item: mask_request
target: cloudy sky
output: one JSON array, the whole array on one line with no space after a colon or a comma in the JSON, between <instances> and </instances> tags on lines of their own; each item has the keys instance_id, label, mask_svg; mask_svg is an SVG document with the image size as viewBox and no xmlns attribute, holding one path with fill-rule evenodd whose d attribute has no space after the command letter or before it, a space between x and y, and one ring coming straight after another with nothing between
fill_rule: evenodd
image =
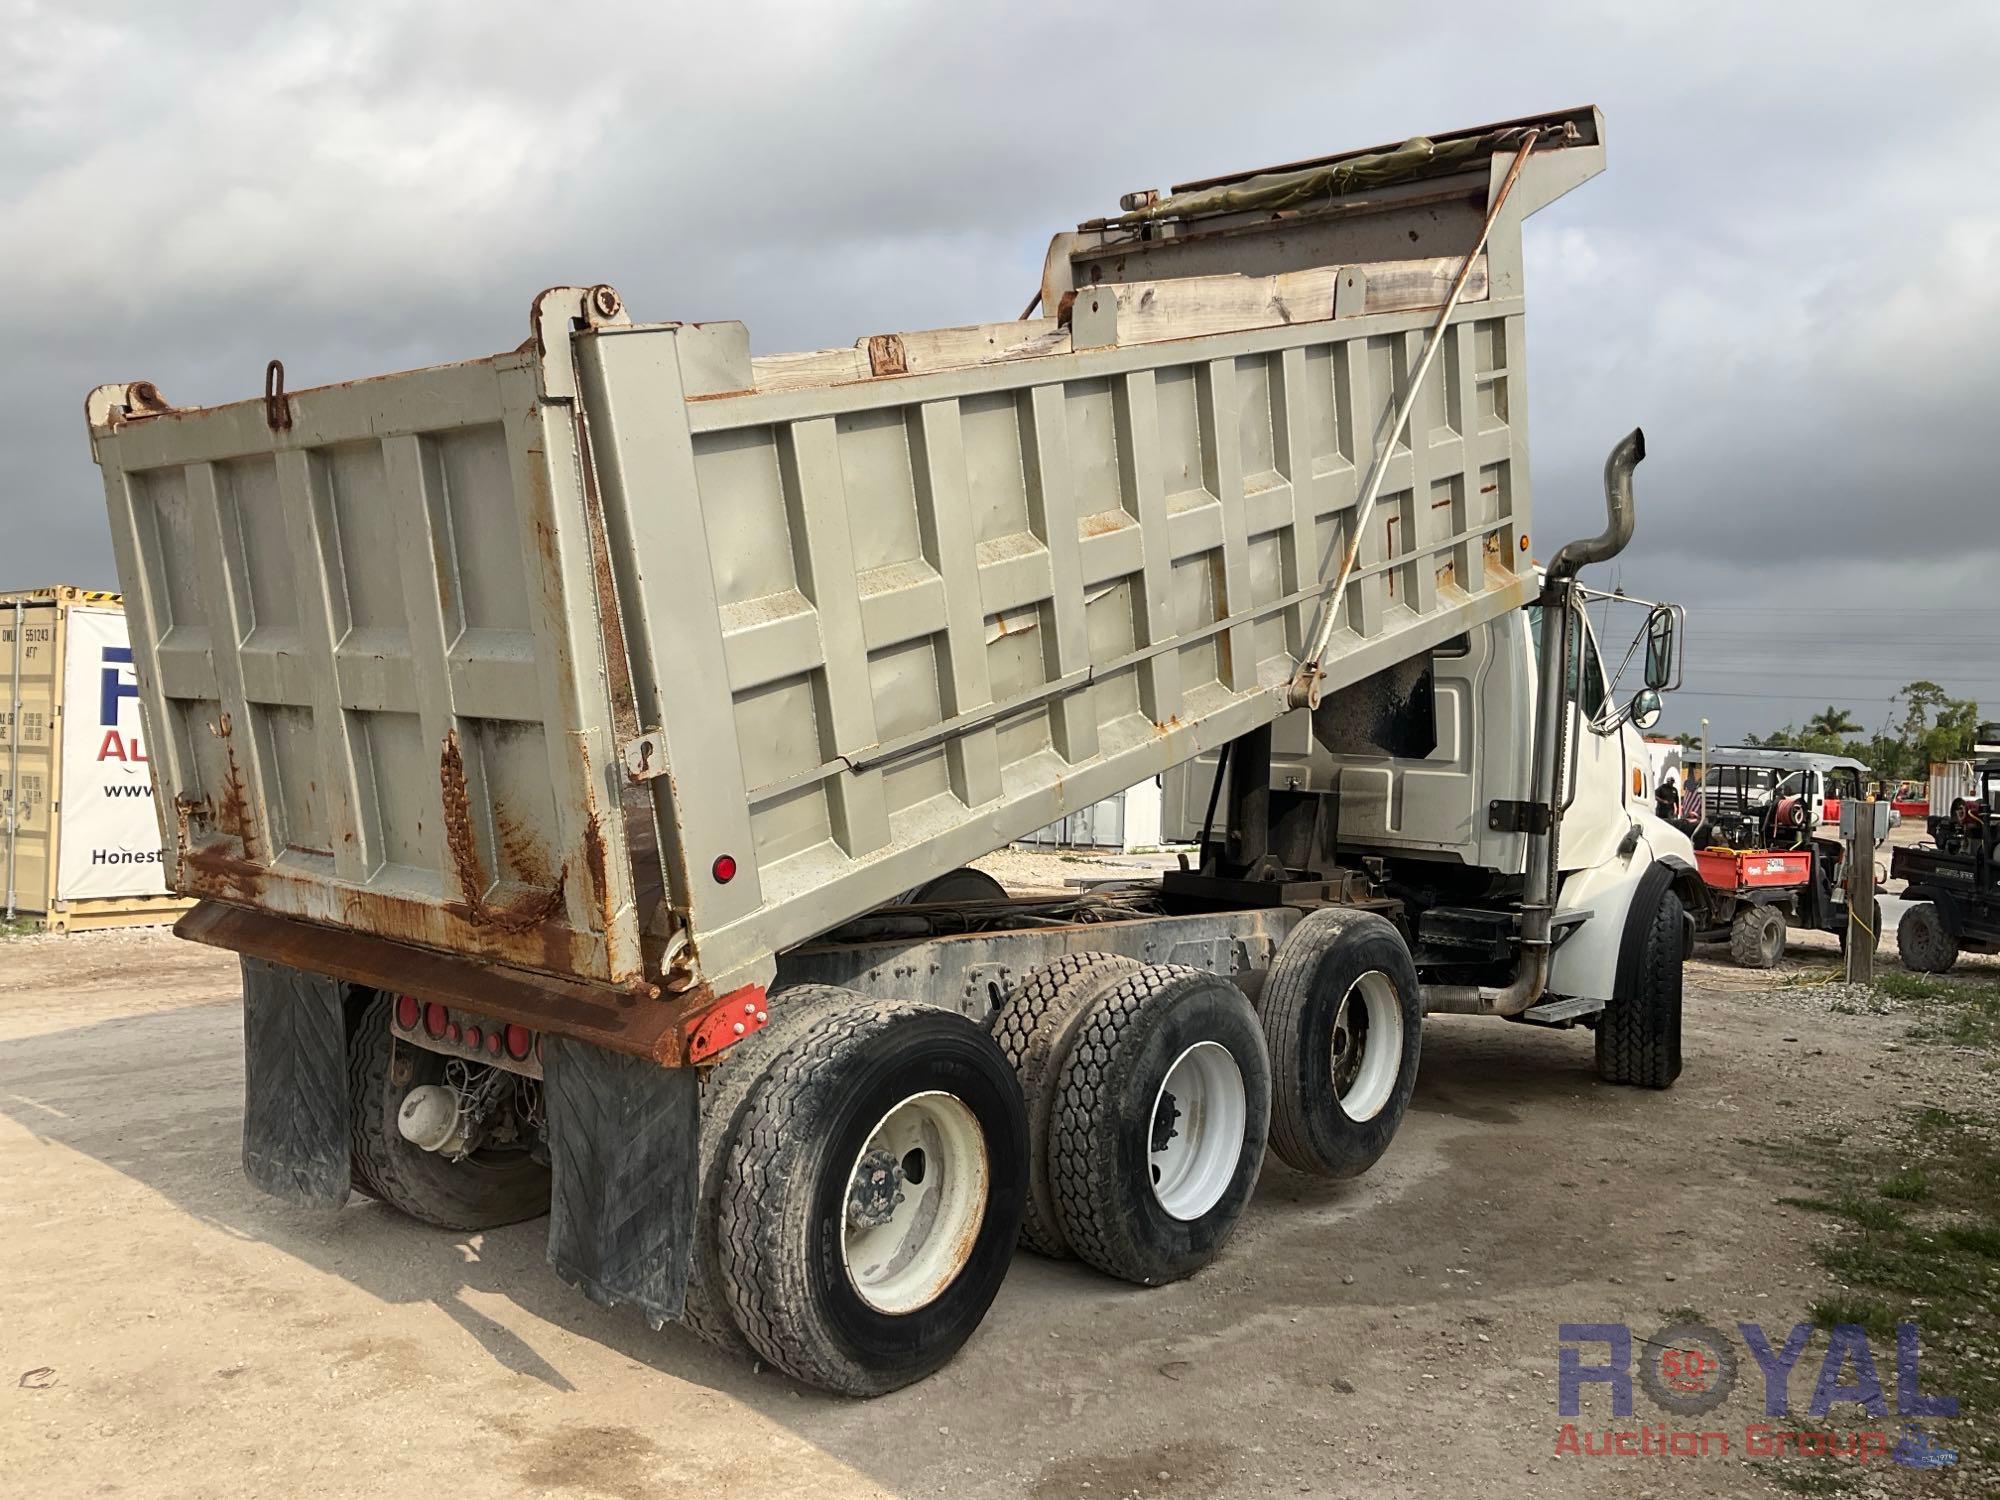
<instances>
[{"instance_id":1,"label":"cloudy sky","mask_svg":"<svg viewBox=\"0 0 2000 1500\"><path fill-rule=\"evenodd\" d=\"M115 583L81 398L97 382L151 378L179 405L255 395L266 359L282 355L294 387L490 352L521 340L530 296L547 283L614 283L640 319L740 317L760 352L848 343L861 333L1012 317L1036 283L1048 233L1112 208L1122 190L1584 102L1605 109L1610 170L1530 222L1529 281L1537 536L1596 529L1601 455L1635 421L1648 429L1639 539L1609 583L1691 606L1690 683L1663 727L1767 728L1836 702L1875 728L1895 687L1919 674L2000 709L2000 518L1991 435L2000 412L2000 95L2000 5L1933 3L1919 25L1892 25L1880 4L1284 4L816 3L298 5L279 0L175 6L0 1L0 538L0 586Z\"/></svg>"}]
</instances>

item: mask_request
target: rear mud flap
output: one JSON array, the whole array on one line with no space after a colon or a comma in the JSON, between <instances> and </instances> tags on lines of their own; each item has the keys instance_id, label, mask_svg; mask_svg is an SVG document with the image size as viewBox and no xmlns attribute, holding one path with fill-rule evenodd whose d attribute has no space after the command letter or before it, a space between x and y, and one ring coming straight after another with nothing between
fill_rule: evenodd
<instances>
[{"instance_id":1,"label":"rear mud flap","mask_svg":"<svg viewBox=\"0 0 2000 1500\"><path fill-rule=\"evenodd\" d=\"M271 1196L302 1206L337 1210L350 1194L350 1129L343 986L336 980L258 959L242 958L245 1057L244 1170L253 1185Z\"/></svg>"},{"instance_id":2,"label":"rear mud flap","mask_svg":"<svg viewBox=\"0 0 2000 1500\"><path fill-rule=\"evenodd\" d=\"M654 1321L678 1320L683 1311L695 1231L700 1080L692 1068L668 1068L572 1040L549 1036L544 1040L545 1100L552 1179L548 1258L560 1278L602 1305L635 1304Z\"/></svg>"}]
</instances>

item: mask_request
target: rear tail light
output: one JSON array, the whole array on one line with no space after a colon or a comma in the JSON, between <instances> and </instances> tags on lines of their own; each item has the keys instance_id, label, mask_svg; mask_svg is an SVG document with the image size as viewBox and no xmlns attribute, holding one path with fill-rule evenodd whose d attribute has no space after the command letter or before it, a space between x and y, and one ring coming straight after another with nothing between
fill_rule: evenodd
<instances>
[{"instance_id":1,"label":"rear tail light","mask_svg":"<svg viewBox=\"0 0 2000 1500\"><path fill-rule=\"evenodd\" d=\"M443 1002L424 1002L410 995L397 995L393 1015L396 1031L408 1035L420 1034L440 1051L474 1055L524 1065L516 1070L538 1077L542 1049L540 1033L520 1023L507 1023L463 1012L456 1013Z\"/></svg>"}]
</instances>

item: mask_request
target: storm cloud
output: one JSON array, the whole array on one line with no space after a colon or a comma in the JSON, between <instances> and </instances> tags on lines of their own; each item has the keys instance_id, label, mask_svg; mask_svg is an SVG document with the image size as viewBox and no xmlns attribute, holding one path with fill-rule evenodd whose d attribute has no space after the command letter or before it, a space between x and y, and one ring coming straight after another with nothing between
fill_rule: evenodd
<instances>
[{"instance_id":1,"label":"storm cloud","mask_svg":"<svg viewBox=\"0 0 2000 1500\"><path fill-rule=\"evenodd\" d=\"M490 352L520 342L532 294L548 283L612 282L640 319L741 317L760 352L850 343L861 333L1011 317L1037 283L1046 237L1143 186L1589 101L1606 111L1609 171L1529 222L1531 418L1538 539L1595 529L1602 453L1635 422L1648 429L1639 539L1605 584L1690 605L1690 682L1666 727L1709 715L1724 736L1843 704L1875 726L1889 691L1916 675L2000 705L1993 429L2000 381L2000 195L1984 153L2000 135L2000 9L1940 4L1906 27L1863 5L1493 6L894 4L285 6L83 6L0 2L0 304L1 586L116 582L80 405L93 384L145 377L182 405L253 396L273 355L296 387Z\"/></svg>"}]
</instances>

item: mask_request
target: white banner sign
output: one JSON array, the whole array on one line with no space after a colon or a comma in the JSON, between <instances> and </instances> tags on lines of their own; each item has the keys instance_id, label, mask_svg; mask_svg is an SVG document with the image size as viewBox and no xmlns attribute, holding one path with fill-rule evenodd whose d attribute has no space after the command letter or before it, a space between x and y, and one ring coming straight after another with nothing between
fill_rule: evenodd
<instances>
[{"instance_id":1,"label":"white banner sign","mask_svg":"<svg viewBox=\"0 0 2000 1500\"><path fill-rule=\"evenodd\" d=\"M167 894L160 826L142 732L136 682L125 618L121 612L73 608L69 611L65 669L57 897L62 900Z\"/></svg>"}]
</instances>

